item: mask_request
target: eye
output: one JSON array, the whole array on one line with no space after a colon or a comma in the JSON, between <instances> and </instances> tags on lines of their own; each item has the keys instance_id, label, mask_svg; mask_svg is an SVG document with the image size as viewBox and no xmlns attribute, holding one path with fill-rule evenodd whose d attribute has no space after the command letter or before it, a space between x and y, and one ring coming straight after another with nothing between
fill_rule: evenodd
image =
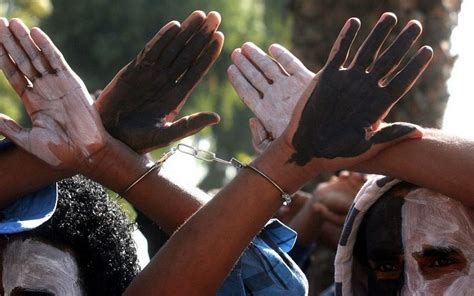
<instances>
[{"instance_id":1,"label":"eye","mask_svg":"<svg viewBox=\"0 0 474 296\"><path fill-rule=\"evenodd\" d=\"M441 258L437 258L428 266L431 267L443 267L451 265L456 263L456 261L448 257L439 257Z\"/></svg>"},{"instance_id":2,"label":"eye","mask_svg":"<svg viewBox=\"0 0 474 296\"><path fill-rule=\"evenodd\" d=\"M385 272L393 272L398 270L398 266L392 264L384 263L385 264L381 264L377 266L376 267L376 271Z\"/></svg>"},{"instance_id":3,"label":"eye","mask_svg":"<svg viewBox=\"0 0 474 296\"><path fill-rule=\"evenodd\" d=\"M36 290L19 287L17 287L13 289L10 295L15 296L54 296L55 294L49 291L41 290Z\"/></svg>"},{"instance_id":4,"label":"eye","mask_svg":"<svg viewBox=\"0 0 474 296\"><path fill-rule=\"evenodd\" d=\"M452 246L445 247L431 246L424 246L424 251L416 252L412 254L418 265L423 276L428 280L432 280L445 277L449 273L457 271L459 272L466 271L468 262L462 251Z\"/></svg>"}]
</instances>

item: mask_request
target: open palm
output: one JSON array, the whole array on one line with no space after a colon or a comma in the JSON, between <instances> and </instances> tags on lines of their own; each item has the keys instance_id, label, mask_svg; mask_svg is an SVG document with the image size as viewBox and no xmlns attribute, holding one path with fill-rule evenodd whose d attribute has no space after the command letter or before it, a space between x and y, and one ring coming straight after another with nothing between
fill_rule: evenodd
<instances>
[{"instance_id":1,"label":"open palm","mask_svg":"<svg viewBox=\"0 0 474 296\"><path fill-rule=\"evenodd\" d=\"M432 56L432 50L428 47L422 47L406 66L391 79L390 75L396 70L400 62L421 32L421 25L415 21L411 21L393 44L379 57L378 53L389 33L396 23L396 16L387 12L380 19L357 53L351 64L346 61L351 45L360 26L360 22L353 18L347 21L335 43L327 62L319 74L315 77L297 105L285 137L296 151L290 159L300 165L304 165L314 157L318 158L333 159L339 157L354 157L365 154L375 145L395 141L415 131L415 126L401 123L389 125L380 128L380 124L391 108L412 86L427 66Z\"/></svg>"},{"instance_id":2,"label":"open palm","mask_svg":"<svg viewBox=\"0 0 474 296\"><path fill-rule=\"evenodd\" d=\"M80 78L71 70L58 50L51 41L48 36L39 29L35 28L30 33L26 26L19 20L14 19L9 23L3 17L0 21L1 55L1 67L10 83L21 96L22 101L31 120L32 124L31 129L25 129L3 114L1 116L0 132L19 146L34 155L51 165L61 168L79 168L102 150L107 141L107 135L87 90Z\"/></svg>"},{"instance_id":3,"label":"open palm","mask_svg":"<svg viewBox=\"0 0 474 296\"><path fill-rule=\"evenodd\" d=\"M104 90L99 97L96 104L105 127L111 135L125 143L136 151L145 152L168 145L172 142L193 134L205 127L218 122L219 118L217 114L210 112L200 112L173 122L174 118L180 110L195 87L218 57L223 44L223 35L216 31L220 23L220 15L212 11L207 17L202 11L195 11L181 25L175 21L169 23L162 28L133 61L120 71Z\"/></svg>"}]
</instances>

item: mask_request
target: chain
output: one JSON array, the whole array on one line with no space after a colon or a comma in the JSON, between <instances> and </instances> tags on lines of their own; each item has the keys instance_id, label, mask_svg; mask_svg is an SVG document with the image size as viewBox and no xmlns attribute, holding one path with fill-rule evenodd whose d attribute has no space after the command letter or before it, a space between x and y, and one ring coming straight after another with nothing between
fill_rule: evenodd
<instances>
[{"instance_id":1,"label":"chain","mask_svg":"<svg viewBox=\"0 0 474 296\"><path fill-rule=\"evenodd\" d=\"M282 200L284 205L288 205L291 201L291 196L287 193L277 184L269 177L264 173L255 167L250 164L244 164L233 157L229 160L225 160L217 157L214 153L209 151L196 148L186 144L181 143L176 146L172 148L167 152L163 154L161 158L154 163L146 172L139 177L126 188L121 194L117 194L116 199L120 198L120 196L125 194L130 191L133 187L148 175L155 170L159 170L164 162L178 151L185 154L191 155L197 159L209 162L215 162L227 165L232 166L238 169L248 168L252 170L270 182L274 187L280 191Z\"/></svg>"},{"instance_id":2,"label":"chain","mask_svg":"<svg viewBox=\"0 0 474 296\"><path fill-rule=\"evenodd\" d=\"M225 160L216 156L215 153L209 151L196 148L186 144L181 143L174 147L167 153L163 155L159 162L163 162L176 152L176 151L193 156L197 159L208 162L215 162L235 167L235 168L240 169L245 167L245 165L233 157L229 160Z\"/></svg>"},{"instance_id":3,"label":"chain","mask_svg":"<svg viewBox=\"0 0 474 296\"><path fill-rule=\"evenodd\" d=\"M281 197L284 205L288 205L291 203L292 197L287 193L277 184L269 177L264 173L255 167L249 164L244 164L233 157L229 160L225 160L218 157L214 153L209 151L196 148L186 144L181 143L174 147L168 152L164 154L157 163L161 164L172 155L177 151L186 154L193 156L197 159L209 162L215 162L227 165L232 166L238 169L247 168L251 169L274 185L281 193Z\"/></svg>"}]
</instances>

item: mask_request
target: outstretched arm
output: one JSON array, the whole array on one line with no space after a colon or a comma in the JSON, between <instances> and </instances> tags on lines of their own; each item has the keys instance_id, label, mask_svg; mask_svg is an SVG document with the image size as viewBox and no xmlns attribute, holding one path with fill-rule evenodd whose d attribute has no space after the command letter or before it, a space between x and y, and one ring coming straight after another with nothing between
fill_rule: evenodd
<instances>
[{"instance_id":1,"label":"outstretched arm","mask_svg":"<svg viewBox=\"0 0 474 296\"><path fill-rule=\"evenodd\" d=\"M31 31L32 41L40 48L45 60L52 67L44 75L32 77L33 84L25 89L22 99L32 120L33 128L28 131L7 118L0 125L0 131L19 146L54 166L70 170L74 169L120 192L145 171L149 165L146 159L109 135L103 127L98 114L82 83L69 67L46 35L36 28ZM151 294L158 290L162 294L207 295L215 292L245 247L282 202L280 192L264 178L249 169L244 169L234 180L185 224L134 281L126 292L133 295ZM314 106L325 104L334 97L333 90L324 86L334 83L333 79L343 82L341 103L366 107L364 114L378 122L399 98L395 95L386 100L392 103L383 109L376 102L366 99L367 89L358 87L364 85L374 92L380 85L370 82L370 76L362 75L361 80L355 79L342 79L338 76L352 73L350 69L339 69L338 63L342 64L349 49L346 42L354 37L360 23L356 20L350 19L335 44L333 52L328 61L329 76L325 77L326 69L320 75L326 79L315 80L305 92L298 104L286 130L253 165L266 174L290 194L323 169L338 169L356 164L373 156L380 150L415 133L412 128L399 133L385 134L384 143L374 142L359 132L353 137L353 130L338 131L338 135L351 140L345 143L318 143L321 131L317 129L307 134L309 143L314 144L309 151L303 147L294 144L299 138L298 131L307 130L308 117L325 126L333 120L315 111ZM431 54L418 54L418 62L408 71L403 71L396 77L406 79L407 88L427 64ZM163 183L149 181L160 177L155 174L146 178L130 191L128 197L147 186L150 192L163 193ZM344 120L352 122L356 132L366 127L355 114L348 113ZM95 132L84 138L78 137L85 128ZM289 161L302 153L306 154L306 161ZM321 150L331 152L335 159L313 152ZM350 149L354 143L365 148L355 152ZM219 250L219 256L209 253L210 249ZM352 152L350 158L345 155L348 150ZM174 196L164 196L168 202ZM18 68L27 78L28 73ZM332 153L331 144L338 152ZM324 136L332 136L324 130ZM58 90L54 85L63 86Z\"/></svg>"},{"instance_id":2,"label":"outstretched arm","mask_svg":"<svg viewBox=\"0 0 474 296\"><path fill-rule=\"evenodd\" d=\"M382 151L379 155L365 163L351 169L372 173L376 173L391 176L408 181L423 187L429 188L459 200L468 206L473 206L474 202L471 197L474 193L474 188L471 184L470 179L474 171L473 153L474 145L472 140L451 136L440 130L423 129L424 137L417 141L406 141ZM229 69L229 77L237 92L242 99L254 112L258 118L251 119L250 126L254 148L261 153L271 143L271 130L284 130L285 126L275 125L273 114L279 114L278 122L283 122L281 116L288 118L292 110L279 102L284 101L296 101L298 97L290 93L295 93L297 84L291 81L308 81L306 77L311 75L301 62L287 50L278 45L271 45L269 52L284 70L283 74L276 66L275 62L251 44L246 43L233 54L233 64ZM402 50L415 42L421 31L416 22L409 22L392 46ZM259 89L256 72L273 78L273 83ZM388 51L381 54L387 56L386 60L390 60L397 64L402 56L394 50ZM258 89L262 94L262 99L258 95ZM258 106L264 106L268 112ZM266 64L272 66L262 66Z\"/></svg>"},{"instance_id":3,"label":"outstretched arm","mask_svg":"<svg viewBox=\"0 0 474 296\"><path fill-rule=\"evenodd\" d=\"M170 142L197 132L206 126L216 123L219 119L216 114L207 112L197 113L174 122L171 122L183 105L197 84L217 58L222 47L223 37L221 33L216 31L220 21L219 15L213 12L206 16L202 11L195 11L181 24L174 21L164 26L132 62L119 72L100 95L96 104L106 129L115 137L119 138L136 151L146 151L165 146ZM0 182L5 185L0 193L0 207L9 203L19 196L29 193L62 178L72 175L73 171L59 170L34 157L20 148L14 147L0 154ZM29 60L28 67L32 67L29 71L39 71L41 66L36 59L34 63L27 54L28 50L33 57L37 55L34 48L28 42L29 30L20 20L14 19L9 23L6 19L0 18L0 40L2 44L2 51L5 47L15 60ZM1 61L4 73L20 95L25 82L22 74L16 64L4 56L3 52ZM21 179L15 173L18 168L18 159L22 164ZM14 36L22 41L20 45L13 42ZM182 78L176 83L176 74ZM168 65L167 71L162 68L164 64ZM141 112L145 107L149 112ZM179 54L178 59L172 54ZM156 83L155 77L161 83ZM180 58L183 54L187 58ZM186 44L188 40L193 43Z\"/></svg>"},{"instance_id":4,"label":"outstretched arm","mask_svg":"<svg viewBox=\"0 0 474 296\"><path fill-rule=\"evenodd\" d=\"M266 180L249 169L243 169L236 178L199 211L190 218L173 236L136 280L132 284L127 291L130 295L150 293L159 286L162 294L207 295L214 293L234 264L241 252L268 219L281 205L280 192ZM359 79L340 79L339 75L350 75L351 69L341 69L353 38L359 26L359 22L354 18L347 22L335 44L333 51L321 76L326 78L317 80L304 92L290 120L288 127L253 164L288 192L293 192L305 182L323 170L341 168L371 157L385 146L418 132L410 128L399 133L390 133L384 144L372 143L361 132L357 138L348 137L347 143L331 143L326 147L333 159L326 155L320 155L314 151L324 148L325 143L318 141L321 131L317 129L305 135L309 143L314 143L318 149L309 149L293 144L299 141L298 130L307 128L309 124L328 124L332 121L331 114L327 116L321 114L313 107L322 104L331 104L336 96L331 87L325 87L337 82L342 82L338 103L349 106L362 105L364 112L375 122L381 118L398 99L398 92L389 95L391 103L382 108L372 107L378 101L367 100L366 91L377 91L380 86L376 81L372 81L370 75L362 75L363 84ZM424 69L431 58L431 51L427 49L420 52L409 70L400 72L398 78L406 82L399 86L407 89ZM353 123L355 129L364 129L356 113L347 114L346 120ZM355 143L368 148L356 151L354 156L346 157L346 153ZM345 136L352 134L352 130L342 125L343 130L337 131ZM309 152L306 161L298 161L299 154ZM220 256L216 256L210 250L217 250ZM373 47L367 54L375 55ZM188 284L176 287L176 282ZM369 89L359 88L364 84ZM369 121L367 127L374 123Z\"/></svg>"},{"instance_id":5,"label":"outstretched arm","mask_svg":"<svg viewBox=\"0 0 474 296\"><path fill-rule=\"evenodd\" d=\"M474 187L472 181L472 177L474 174L474 141L471 139L466 139L450 135L440 130L430 129L425 129L423 138L417 141L410 141L404 142L385 150L374 158L353 168L363 171L382 174L411 182L419 186L431 189L458 200L468 207L474 207Z\"/></svg>"}]
</instances>

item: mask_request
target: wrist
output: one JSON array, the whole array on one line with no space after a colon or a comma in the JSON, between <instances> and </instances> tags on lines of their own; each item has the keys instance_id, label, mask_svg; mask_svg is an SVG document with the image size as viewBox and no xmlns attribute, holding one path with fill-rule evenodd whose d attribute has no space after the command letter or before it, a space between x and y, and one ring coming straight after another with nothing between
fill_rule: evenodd
<instances>
[{"instance_id":1,"label":"wrist","mask_svg":"<svg viewBox=\"0 0 474 296\"><path fill-rule=\"evenodd\" d=\"M146 156L140 155L121 142L111 137L110 137L107 144L103 149L92 157L90 166L80 173L98 182L116 192L122 192L140 176L148 170L153 164Z\"/></svg>"},{"instance_id":2,"label":"wrist","mask_svg":"<svg viewBox=\"0 0 474 296\"><path fill-rule=\"evenodd\" d=\"M318 163L314 160L304 166L300 166L293 162L288 162L294 150L280 137L271 144L266 151L252 162L252 165L264 173L287 193L291 194L297 190L320 172Z\"/></svg>"}]
</instances>

